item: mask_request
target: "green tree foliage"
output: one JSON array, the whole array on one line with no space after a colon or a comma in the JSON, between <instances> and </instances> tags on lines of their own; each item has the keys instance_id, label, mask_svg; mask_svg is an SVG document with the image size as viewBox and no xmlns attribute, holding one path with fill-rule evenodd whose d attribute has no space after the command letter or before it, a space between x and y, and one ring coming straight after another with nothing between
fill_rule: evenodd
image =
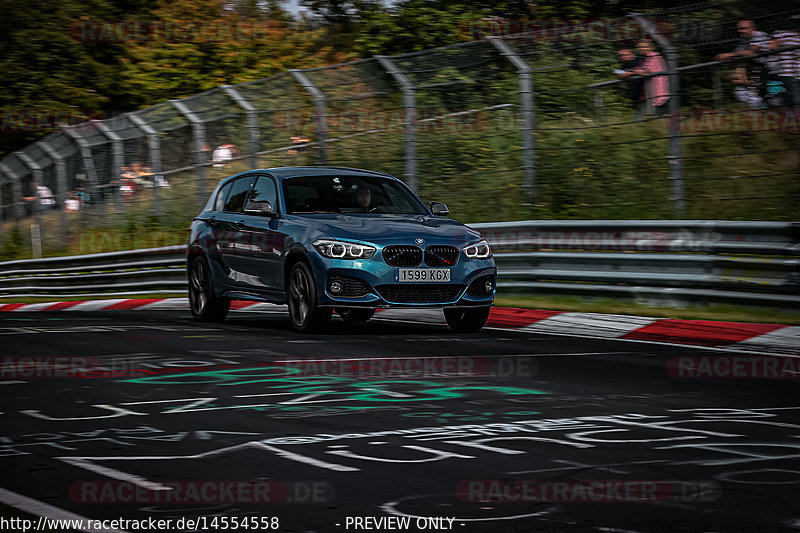
<instances>
[{"instance_id":1,"label":"green tree foliage","mask_svg":"<svg viewBox=\"0 0 800 533\"><path fill-rule=\"evenodd\" d=\"M122 74L132 93L138 97L137 106L144 106L171 98L183 97L224 84L238 83L270 76L289 68L313 66L327 63L326 51L317 44L317 33L311 28L298 26L288 19L278 3L238 2L233 9L220 0L175 0L162 2L154 12L154 18L175 31L165 33L163 38L131 43L122 62Z\"/></svg>"},{"instance_id":2,"label":"green tree foliage","mask_svg":"<svg viewBox=\"0 0 800 533\"><path fill-rule=\"evenodd\" d=\"M120 12L117 6L106 0L63 0L58 2L35 0L24 4L6 1L0 3L0 70L3 80L0 86L0 156L9 150L19 148L48 132L46 127L57 117L74 117L97 114L108 105L116 91L117 77L116 58L124 51L122 46L104 43L80 42L74 26L81 16L105 19L118 18Z\"/></svg>"}]
</instances>

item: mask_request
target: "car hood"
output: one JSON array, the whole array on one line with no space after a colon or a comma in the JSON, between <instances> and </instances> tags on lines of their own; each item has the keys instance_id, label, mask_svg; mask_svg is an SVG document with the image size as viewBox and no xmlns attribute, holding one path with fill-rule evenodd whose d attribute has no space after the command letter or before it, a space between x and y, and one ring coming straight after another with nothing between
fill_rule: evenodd
<instances>
[{"instance_id":1,"label":"car hood","mask_svg":"<svg viewBox=\"0 0 800 533\"><path fill-rule=\"evenodd\" d=\"M480 233L454 220L434 216L416 215L308 215L302 217L304 225L313 227L325 237L367 242L380 245L393 244L413 244L416 239L423 239L426 244L447 244L462 246L480 239Z\"/></svg>"}]
</instances>

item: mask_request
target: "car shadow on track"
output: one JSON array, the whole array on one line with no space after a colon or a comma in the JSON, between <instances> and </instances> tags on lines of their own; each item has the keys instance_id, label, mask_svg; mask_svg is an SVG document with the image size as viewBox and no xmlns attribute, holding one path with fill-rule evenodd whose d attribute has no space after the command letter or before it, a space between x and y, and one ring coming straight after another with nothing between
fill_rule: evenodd
<instances>
[{"instance_id":1,"label":"car shadow on track","mask_svg":"<svg viewBox=\"0 0 800 533\"><path fill-rule=\"evenodd\" d=\"M406 322L399 320L373 319L365 323L347 324L339 318L334 316L329 326L323 329L312 332L297 332L291 328L287 315L265 316L229 316L224 325L243 327L257 331L271 331L294 334L298 336L310 336L329 337L359 335L396 335L401 336L414 335L449 334L453 333L446 324L424 324L416 322Z\"/></svg>"}]
</instances>

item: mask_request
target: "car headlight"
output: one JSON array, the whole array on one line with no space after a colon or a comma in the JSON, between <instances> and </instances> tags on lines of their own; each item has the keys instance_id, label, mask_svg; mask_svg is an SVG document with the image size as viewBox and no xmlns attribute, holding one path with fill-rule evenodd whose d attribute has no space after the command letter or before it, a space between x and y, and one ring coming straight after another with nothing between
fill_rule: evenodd
<instances>
[{"instance_id":1,"label":"car headlight","mask_svg":"<svg viewBox=\"0 0 800 533\"><path fill-rule=\"evenodd\" d=\"M485 259L491 257L492 255L491 249L489 245L484 239L479 242L468 246L463 249L466 256L471 259Z\"/></svg>"},{"instance_id":2,"label":"car headlight","mask_svg":"<svg viewBox=\"0 0 800 533\"><path fill-rule=\"evenodd\" d=\"M346 242L327 240L318 240L312 244L323 256L333 259L368 259L372 257L376 251L375 247Z\"/></svg>"}]
</instances>

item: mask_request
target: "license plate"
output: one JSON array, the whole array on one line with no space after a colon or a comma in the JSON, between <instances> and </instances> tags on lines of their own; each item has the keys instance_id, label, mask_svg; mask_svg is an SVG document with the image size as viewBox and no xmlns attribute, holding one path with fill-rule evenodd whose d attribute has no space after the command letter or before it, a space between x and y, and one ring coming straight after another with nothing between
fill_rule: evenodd
<instances>
[{"instance_id":1,"label":"license plate","mask_svg":"<svg viewBox=\"0 0 800 533\"><path fill-rule=\"evenodd\" d=\"M450 270L448 269L420 268L400 268L398 271L398 280L400 283L423 282L450 282Z\"/></svg>"}]
</instances>

